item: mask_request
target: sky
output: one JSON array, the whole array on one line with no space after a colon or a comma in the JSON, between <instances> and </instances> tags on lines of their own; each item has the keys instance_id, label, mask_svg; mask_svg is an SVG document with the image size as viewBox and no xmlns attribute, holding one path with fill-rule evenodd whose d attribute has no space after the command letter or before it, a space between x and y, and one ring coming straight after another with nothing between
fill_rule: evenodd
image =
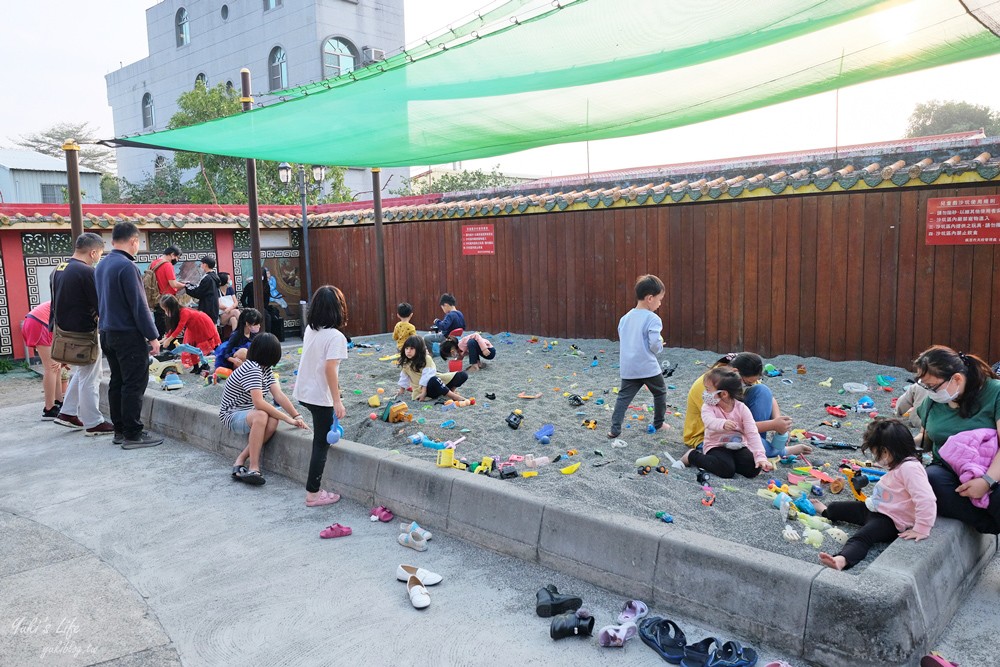
<instances>
[{"instance_id":1,"label":"sky","mask_svg":"<svg viewBox=\"0 0 1000 667\"><path fill-rule=\"evenodd\" d=\"M636 137L559 145L463 163L462 168L488 171L498 164L503 173L549 176L863 143L902 138L908 117L916 104L933 99L964 101L1000 108L1000 88L989 84L1000 67L1000 55L841 89L838 96L832 92L699 124ZM104 74L147 56L144 9L156 3L151 0L34 0L5 3L0 43L0 62L7 62L0 75L4 104L0 104L0 146L11 147L18 136L47 129L58 122L87 122L103 136L113 136L112 114L107 102ZM468 15L485 4L487 0L405 0L407 43Z\"/></svg>"}]
</instances>

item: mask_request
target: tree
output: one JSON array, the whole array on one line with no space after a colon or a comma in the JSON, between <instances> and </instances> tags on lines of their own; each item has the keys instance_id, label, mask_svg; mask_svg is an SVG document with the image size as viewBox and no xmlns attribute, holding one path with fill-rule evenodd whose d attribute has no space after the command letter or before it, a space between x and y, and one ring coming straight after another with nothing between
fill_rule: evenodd
<instances>
[{"instance_id":1,"label":"tree","mask_svg":"<svg viewBox=\"0 0 1000 667\"><path fill-rule=\"evenodd\" d=\"M168 163L156 169L154 174L140 182L132 183L124 179L117 179L121 200L133 203L160 204L173 204L192 203L189 198L187 190L181 179L181 173L176 165Z\"/></svg>"},{"instance_id":2,"label":"tree","mask_svg":"<svg viewBox=\"0 0 1000 667\"><path fill-rule=\"evenodd\" d=\"M114 150L94 144L98 138L95 132L87 122L79 123L66 122L57 124L46 130L21 136L11 140L18 146L64 160L64 152L61 148L67 138L74 138L81 147L78 158L80 165L97 171L103 174L114 173L116 169Z\"/></svg>"},{"instance_id":3,"label":"tree","mask_svg":"<svg viewBox=\"0 0 1000 667\"><path fill-rule=\"evenodd\" d=\"M390 190L392 194L404 196L477 190L508 186L519 183L522 179L505 175L499 172L499 163L488 174L481 170L447 173L429 180L408 178L404 179L403 186L396 190Z\"/></svg>"},{"instance_id":4,"label":"tree","mask_svg":"<svg viewBox=\"0 0 1000 667\"><path fill-rule=\"evenodd\" d=\"M910 116L905 136L909 138L922 136L960 132L983 128L987 136L994 136L1000 133L1000 113L985 105L976 105L965 102L931 100L929 102L917 104Z\"/></svg>"},{"instance_id":5,"label":"tree","mask_svg":"<svg viewBox=\"0 0 1000 667\"><path fill-rule=\"evenodd\" d=\"M196 170L196 175L184 183L189 203L247 204L246 182L246 163L244 159L198 153L177 152L173 161L180 170ZM179 111L171 117L167 128L174 129L208 121L242 112L238 92L222 84L209 89L200 79L193 90L183 93L178 99ZM280 183L277 162L259 161L257 165L258 200L262 203L275 204L299 204L299 191L295 181L287 185ZM313 203L351 201L350 191L344 184L344 169L340 167L328 167L323 183L314 183L307 173L307 200ZM325 190L329 193L325 196L321 193Z\"/></svg>"}]
</instances>

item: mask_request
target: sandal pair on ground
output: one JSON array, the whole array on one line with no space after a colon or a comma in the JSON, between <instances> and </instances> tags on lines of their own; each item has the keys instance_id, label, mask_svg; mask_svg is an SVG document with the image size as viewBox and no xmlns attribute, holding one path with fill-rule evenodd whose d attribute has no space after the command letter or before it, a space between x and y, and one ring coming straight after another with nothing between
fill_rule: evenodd
<instances>
[{"instance_id":1,"label":"sandal pair on ground","mask_svg":"<svg viewBox=\"0 0 1000 667\"><path fill-rule=\"evenodd\" d=\"M430 596L425 587L435 585L444 580L442 576L422 568L410 565L402 565L397 566L396 577L398 581L406 582L408 596L414 608L422 609L430 606Z\"/></svg>"},{"instance_id":2,"label":"sandal pair on ground","mask_svg":"<svg viewBox=\"0 0 1000 667\"><path fill-rule=\"evenodd\" d=\"M587 637L592 635L596 619L586 610L581 608L583 603L581 597L559 593L554 585L550 584L536 591L536 613L541 617L552 617L550 628L550 637L554 640L572 636ZM619 625L607 625L598 631L598 644L603 647L623 647L626 641L636 636L638 632L636 622L648 614L647 604L637 600L627 601L618 617Z\"/></svg>"},{"instance_id":3,"label":"sandal pair on ground","mask_svg":"<svg viewBox=\"0 0 1000 667\"><path fill-rule=\"evenodd\" d=\"M645 644L656 651L665 661L685 667L753 667L757 664L758 656L756 651L736 641L728 641L724 643L713 637L706 638L699 642L688 645L684 633L675 622L659 617L648 617L639 623L639 636Z\"/></svg>"},{"instance_id":4,"label":"sandal pair on ground","mask_svg":"<svg viewBox=\"0 0 1000 667\"><path fill-rule=\"evenodd\" d=\"M400 533L397 539L398 543L402 546L411 548L417 551L422 552L427 550L427 543L432 537L432 533L420 527L416 521L404 522L400 524Z\"/></svg>"}]
</instances>

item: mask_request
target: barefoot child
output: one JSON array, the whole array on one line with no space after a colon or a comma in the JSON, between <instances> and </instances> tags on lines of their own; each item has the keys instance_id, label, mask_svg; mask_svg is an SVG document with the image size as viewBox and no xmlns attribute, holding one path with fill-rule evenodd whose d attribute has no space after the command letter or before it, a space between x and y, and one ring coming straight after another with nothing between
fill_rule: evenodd
<instances>
[{"instance_id":1,"label":"barefoot child","mask_svg":"<svg viewBox=\"0 0 1000 667\"><path fill-rule=\"evenodd\" d=\"M457 401L466 400L454 391L468 379L467 373L463 371L442 374L437 373L433 358L428 352L422 338L415 335L407 339L404 344L400 359L399 396L410 388L413 400L423 401L445 397Z\"/></svg>"},{"instance_id":2,"label":"barefoot child","mask_svg":"<svg viewBox=\"0 0 1000 667\"><path fill-rule=\"evenodd\" d=\"M340 330L347 322L347 306L342 292L336 287L326 285L317 289L310 302L296 384L293 394L295 399L311 413L313 421L313 445L306 486L305 504L310 507L333 504L340 499L340 495L322 490L321 485L329 448L327 437L333 423L334 413L339 420L347 415L339 389L339 366L348 356L346 337Z\"/></svg>"},{"instance_id":3,"label":"barefoot child","mask_svg":"<svg viewBox=\"0 0 1000 667\"><path fill-rule=\"evenodd\" d=\"M620 435L626 410L637 393L644 385L651 392L654 402L654 412L653 425L657 431L665 429L664 422L666 407L666 384L661 367L656 357L663 349L662 322L655 312L664 300L665 286L656 275L643 275L638 278L634 287L636 306L622 317L618 326L620 345L620 369L621 385L613 412L609 438L616 438Z\"/></svg>"},{"instance_id":4,"label":"barefoot child","mask_svg":"<svg viewBox=\"0 0 1000 667\"><path fill-rule=\"evenodd\" d=\"M440 354L443 360L456 359L463 360L468 354L469 364L467 370L472 371L481 370L484 366L481 359L492 360L496 355L496 349L492 344L478 333L474 333L460 338L448 337L440 344Z\"/></svg>"},{"instance_id":5,"label":"barefoot child","mask_svg":"<svg viewBox=\"0 0 1000 667\"><path fill-rule=\"evenodd\" d=\"M220 408L220 419L231 431L248 436L248 444L238 456L233 464L232 473L233 478L252 485L263 485L265 481L260 471L260 456L264 445L276 431L278 423L282 421L302 429L308 428L301 415L282 391L271 370L281 359L282 351L278 339L271 333L260 333L253 340L247 352L246 360L233 372L225 383ZM279 411L263 395L265 390L269 390L274 399L286 412Z\"/></svg>"},{"instance_id":6,"label":"barefoot child","mask_svg":"<svg viewBox=\"0 0 1000 667\"><path fill-rule=\"evenodd\" d=\"M748 407L739 400L743 391L743 383L738 373L726 367L711 369L704 377L703 405L701 413L705 428L704 451L690 450L681 458L684 464L702 468L721 478L732 478L737 473L748 478L756 477L762 471L771 470L756 424Z\"/></svg>"},{"instance_id":7,"label":"barefoot child","mask_svg":"<svg viewBox=\"0 0 1000 667\"><path fill-rule=\"evenodd\" d=\"M828 506L815 500L811 502L821 514L832 521L844 521L862 526L846 543L838 555L819 553L819 559L824 565L838 570L847 569L864 559L875 543L890 543L898 537L917 541L927 538L935 522L937 511L937 502L923 466L919 460L914 440L908 428L897 419L878 419L868 424L861 452L870 452L879 464L889 469L877 483L866 501L833 502Z\"/></svg>"}]
</instances>

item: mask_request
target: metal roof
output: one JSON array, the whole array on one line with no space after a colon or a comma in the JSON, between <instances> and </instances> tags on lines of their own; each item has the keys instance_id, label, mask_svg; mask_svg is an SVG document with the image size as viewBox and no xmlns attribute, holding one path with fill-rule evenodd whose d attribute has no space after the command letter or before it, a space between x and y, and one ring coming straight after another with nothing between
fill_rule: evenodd
<instances>
[{"instance_id":1,"label":"metal roof","mask_svg":"<svg viewBox=\"0 0 1000 667\"><path fill-rule=\"evenodd\" d=\"M63 160L34 151L23 149L0 149L0 165L10 170L61 172L67 172L65 160ZM80 165L79 169L80 173L99 174L100 172Z\"/></svg>"}]
</instances>

